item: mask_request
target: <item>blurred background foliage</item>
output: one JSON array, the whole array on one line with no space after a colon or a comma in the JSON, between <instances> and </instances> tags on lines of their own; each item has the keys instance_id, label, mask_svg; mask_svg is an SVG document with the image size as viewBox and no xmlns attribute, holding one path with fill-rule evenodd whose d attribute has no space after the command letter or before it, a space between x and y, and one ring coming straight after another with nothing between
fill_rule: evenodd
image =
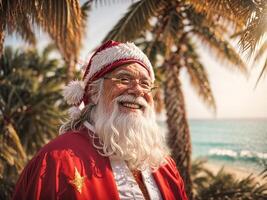
<instances>
[{"instance_id":1,"label":"blurred background foliage","mask_svg":"<svg viewBox=\"0 0 267 200\"><path fill-rule=\"evenodd\" d=\"M212 110L216 110L216 106L205 68L205 63L201 63L194 43L197 39L210 48L217 58L231 62L234 68L238 68L243 72L247 70L238 53L231 47L230 37L240 39L240 48L250 56L255 56L255 62L266 55L267 45L267 40L262 40L267 31L266 26L267 0L233 0L227 1L207 0L203 1L191 0L173 1L155 0L134 1L125 15L114 27L109 33L105 39L113 39L121 41L134 40L146 52L156 69L157 78L162 88L157 92L158 111L164 104L162 95L165 90L165 105L169 105L170 111L168 117L169 129L173 134L172 141L178 141L177 144L184 144L183 148L170 145L177 162L184 163L185 167L180 169L181 174L187 174L186 185L192 199L267 199L266 171L255 178L251 176L239 181L233 175L221 170L217 174L213 174L206 169L202 161L190 162L191 156L190 136L179 75L180 69L185 66L190 76L192 85L201 98ZM39 148L57 135L60 122L66 115L66 106L62 100L61 90L66 81L79 75L74 68L81 46L81 42L84 36L88 14L91 9L92 0L86 1L81 7L78 0L48 1L0 0L0 55L0 116L0 199L9 199L18 176L24 166ZM41 53L36 48L26 49L13 49L9 47L3 48L5 35L16 33L22 37L27 43L33 44L37 42L33 30L35 25L40 28L50 36L55 45L48 45ZM267 59L262 68L258 81L267 70ZM63 59L53 56L55 47L61 55ZM116 2L105 0L97 0L96 4ZM184 137L179 140L177 130L184 132Z\"/></svg>"},{"instance_id":2,"label":"blurred background foliage","mask_svg":"<svg viewBox=\"0 0 267 200\"><path fill-rule=\"evenodd\" d=\"M1 87L0 98L0 158L0 194L5 196L10 193L19 173L25 164L33 155L42 146L57 135L60 122L65 115L65 110L66 106L61 95L61 91L66 79L66 67L62 60L51 57L54 46L49 44L40 54L36 49L20 50L14 50L10 47L6 47L0 61L0 83Z\"/></svg>"},{"instance_id":3,"label":"blurred background foliage","mask_svg":"<svg viewBox=\"0 0 267 200\"><path fill-rule=\"evenodd\" d=\"M197 159L193 161L191 175L192 175L193 189L194 199L197 200L250 200L262 200L266 199L267 195L267 167L262 173L258 174L251 174L244 178L239 178L234 174L228 172L222 168L215 174L206 168L205 165L206 161Z\"/></svg>"}]
</instances>

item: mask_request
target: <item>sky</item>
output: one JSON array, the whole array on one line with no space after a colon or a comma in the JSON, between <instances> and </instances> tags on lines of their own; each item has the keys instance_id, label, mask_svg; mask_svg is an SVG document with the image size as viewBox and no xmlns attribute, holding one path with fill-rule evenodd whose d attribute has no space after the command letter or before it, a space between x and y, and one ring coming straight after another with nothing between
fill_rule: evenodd
<instances>
[{"instance_id":1,"label":"sky","mask_svg":"<svg viewBox=\"0 0 267 200\"><path fill-rule=\"evenodd\" d=\"M214 54L210 54L210 50L202 46L199 46L199 50L202 63L205 65L209 78L212 91L216 101L217 110L216 114L209 110L201 100L190 85L189 78L185 70L182 71L180 75L186 103L187 116L192 119L211 119L215 118L219 119L246 118L267 118L267 77L262 79L256 88L254 88L256 81L261 69L260 66L249 67L249 77L247 77L236 70L233 70L234 68L218 62ZM101 5L93 6L91 13L89 14L86 35L80 57L81 62L85 62L91 54L91 50L99 45L108 32L123 15L127 10L130 1L116 1L118 2L110 5ZM5 44L6 45L25 47L25 43L14 35L6 37ZM38 48L42 48L49 42L49 38L40 31L37 31Z\"/></svg>"}]
</instances>

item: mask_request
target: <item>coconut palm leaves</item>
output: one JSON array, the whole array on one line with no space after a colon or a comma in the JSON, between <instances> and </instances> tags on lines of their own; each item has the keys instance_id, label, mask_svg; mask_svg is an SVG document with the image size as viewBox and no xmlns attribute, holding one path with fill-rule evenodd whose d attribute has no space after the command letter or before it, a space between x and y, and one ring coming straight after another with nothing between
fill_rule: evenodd
<instances>
[{"instance_id":1,"label":"coconut palm leaves","mask_svg":"<svg viewBox=\"0 0 267 200\"><path fill-rule=\"evenodd\" d=\"M49 59L49 51L51 51L50 46L44 50L43 55L39 55L36 50L30 50L26 52L18 52L13 53L11 49L7 48L4 55L1 60L1 72L1 93L2 113L5 120L3 121L10 122L14 126L18 133L24 147L27 153L34 152L44 144L47 139L54 137L57 133L57 128L55 125L59 123L54 118L58 118L60 113L59 108L61 95L60 92L64 78L66 78L62 63L61 65L57 59ZM40 132L41 134L36 134Z\"/></svg>"},{"instance_id":2,"label":"coconut palm leaves","mask_svg":"<svg viewBox=\"0 0 267 200\"><path fill-rule=\"evenodd\" d=\"M149 0L145 1L139 1L133 4L129 9L125 16L120 19L120 20L108 34L104 41L109 39L110 37L114 40L126 41L135 39L140 36L141 32L146 30L150 27L149 20L151 17L155 16L156 13L161 7L164 3L164 1L160 0Z\"/></svg>"},{"instance_id":3,"label":"coconut palm leaves","mask_svg":"<svg viewBox=\"0 0 267 200\"><path fill-rule=\"evenodd\" d=\"M193 5L197 12L204 13L205 13L208 19L212 19L212 20L216 19L219 23L223 23L226 21L232 25L234 26L235 31L243 29L246 22L253 12L252 8L256 8L255 1L251 0L221 0L223 1L209 0L202 1L194 0L186 0L189 4Z\"/></svg>"},{"instance_id":4,"label":"coconut palm leaves","mask_svg":"<svg viewBox=\"0 0 267 200\"><path fill-rule=\"evenodd\" d=\"M184 179L189 198L192 199L192 192L190 174L190 166L191 144L188 124L186 118L185 103L179 74L182 68L186 69L190 77L190 80L194 88L201 98L212 110L216 110L215 100L212 93L204 63L199 59L199 51L208 50L220 61L227 62L229 66L236 69L246 74L246 68L244 63L229 41L230 34L234 31L227 26L233 27L237 30L243 28L245 24L242 19L238 18L235 11L229 11L230 4L240 6L233 9L245 8L247 6L239 1L229 1L229 5L223 4L227 1L168 1L159 0L155 1L147 0L136 1L128 11L107 35L104 40L113 39L122 41L135 40L144 50L149 57L156 68L157 74L160 74L163 81L165 98L165 105L168 118L167 120L169 132L169 144L178 167ZM218 7L228 11L214 12L219 8Z\"/></svg>"},{"instance_id":5,"label":"coconut palm leaves","mask_svg":"<svg viewBox=\"0 0 267 200\"><path fill-rule=\"evenodd\" d=\"M265 59L261 72L257 81L256 85L267 69L267 58L265 57L267 42L266 36L267 30L267 0L239 0L223 1L209 0L203 1L191 0L187 0L187 2L194 4L194 8L198 11L206 13L208 17L215 18L219 20L223 17L225 21L226 17L231 24L231 28L235 31L233 37L240 37L239 41L242 52L247 52L249 57L254 53L255 53L254 61L253 65L257 65L257 61L261 59Z\"/></svg>"},{"instance_id":6,"label":"coconut palm leaves","mask_svg":"<svg viewBox=\"0 0 267 200\"><path fill-rule=\"evenodd\" d=\"M190 78L190 82L197 94L202 98L203 102L215 112L216 110L216 104L211 90L207 72L206 72L205 68L201 62L200 61L197 52L195 52L195 48L191 41L187 41L187 44L184 44L181 48L182 57L187 59L184 60L185 67L188 73Z\"/></svg>"},{"instance_id":7,"label":"coconut palm leaves","mask_svg":"<svg viewBox=\"0 0 267 200\"><path fill-rule=\"evenodd\" d=\"M0 199L8 199L10 198L10 194L13 192L13 188L18 175L18 171L22 170L23 167L26 161L26 154L23 148L20 140L16 131L14 127L10 122L2 121L2 118L1 120L1 125L0 123L1 128L0 143L1 141L0 150ZM2 124L5 123L5 125Z\"/></svg>"},{"instance_id":8,"label":"coconut palm leaves","mask_svg":"<svg viewBox=\"0 0 267 200\"><path fill-rule=\"evenodd\" d=\"M263 1L256 1L255 4L256 5L253 10L253 12L249 18L248 17L247 27L241 34L240 44L243 51L249 51L249 55L255 52L256 52L256 54L254 58L254 65L256 65L258 60L259 62L261 59L265 59L264 63L256 84L257 85L262 76L266 73L267 69L267 59L266 55L267 49L267 36L266 38L267 30L267 1L265 0L261 0ZM259 46L258 48L256 47Z\"/></svg>"},{"instance_id":9,"label":"coconut palm leaves","mask_svg":"<svg viewBox=\"0 0 267 200\"><path fill-rule=\"evenodd\" d=\"M198 188L198 194L195 200L210 200L215 199L219 200L234 199L247 200L245 199L261 200L265 200L267 197L267 183L258 183L256 176L251 175L246 178L239 180L236 179L234 175L226 172L222 169L215 175L209 177L209 182L202 186ZM259 176L258 179L267 182L263 178Z\"/></svg>"},{"instance_id":10,"label":"coconut palm leaves","mask_svg":"<svg viewBox=\"0 0 267 200\"><path fill-rule=\"evenodd\" d=\"M60 118L64 114L61 109L65 107L62 101L61 88L64 84L66 77L66 69L60 60L50 58L51 54L52 46L48 46L40 55L35 49L23 52L19 51L14 51L10 48L6 48L3 55L0 60L0 115L0 186L0 194L5 196L0 199L7 199L17 178L18 174L23 167L26 161L42 146L49 140L57 135L60 122Z\"/></svg>"},{"instance_id":11,"label":"coconut palm leaves","mask_svg":"<svg viewBox=\"0 0 267 200\"><path fill-rule=\"evenodd\" d=\"M24 0L0 0L0 55L1 55L3 49L4 35L15 33L20 36L27 42L34 45L36 41L34 33L34 28L37 27L42 28L43 31L47 32L56 45L66 61L73 67L73 63L77 60L85 28L85 21L87 16L86 12L90 9L91 1L87 1L81 8L78 0L66 0L48 1L34 0L30 1Z\"/></svg>"},{"instance_id":12,"label":"coconut palm leaves","mask_svg":"<svg viewBox=\"0 0 267 200\"><path fill-rule=\"evenodd\" d=\"M244 51L248 50L252 53L256 50L256 46L267 31L266 29L267 23L267 1L265 0L260 0L258 1L249 1L251 2L249 6L250 13L246 16L246 20L247 26L245 30L241 32L241 38L240 42L242 47Z\"/></svg>"},{"instance_id":13,"label":"coconut palm leaves","mask_svg":"<svg viewBox=\"0 0 267 200\"><path fill-rule=\"evenodd\" d=\"M245 200L249 199L258 200L263 200L267 198L267 181L266 176L267 178L266 169L261 174L257 175L252 174L244 178L238 178L233 174L226 172L223 168L215 174L205 167L205 161L201 160L195 160L192 165L192 172L194 191L196 195L195 200L209 200L214 199L219 200L236 199Z\"/></svg>"}]
</instances>

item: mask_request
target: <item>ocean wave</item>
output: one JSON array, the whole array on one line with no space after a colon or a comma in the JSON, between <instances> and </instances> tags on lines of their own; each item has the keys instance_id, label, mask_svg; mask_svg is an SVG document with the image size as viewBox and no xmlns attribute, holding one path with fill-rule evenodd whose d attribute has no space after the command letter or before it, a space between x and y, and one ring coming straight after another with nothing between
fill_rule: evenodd
<instances>
[{"instance_id":1,"label":"ocean wave","mask_svg":"<svg viewBox=\"0 0 267 200\"><path fill-rule=\"evenodd\" d=\"M236 151L231 149L227 149L213 148L215 149L210 149L208 153L209 157L213 158L231 160L240 160L256 162L267 162L267 153L261 152L252 151L246 150Z\"/></svg>"}]
</instances>

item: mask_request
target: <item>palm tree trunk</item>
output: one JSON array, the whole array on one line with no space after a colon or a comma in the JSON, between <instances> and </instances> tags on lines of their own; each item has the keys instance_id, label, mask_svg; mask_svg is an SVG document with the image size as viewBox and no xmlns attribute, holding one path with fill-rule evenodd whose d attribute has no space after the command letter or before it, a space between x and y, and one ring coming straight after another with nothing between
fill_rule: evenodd
<instances>
[{"instance_id":1,"label":"palm tree trunk","mask_svg":"<svg viewBox=\"0 0 267 200\"><path fill-rule=\"evenodd\" d=\"M2 24L0 24L0 58L3 54L3 49L5 36L4 29Z\"/></svg>"},{"instance_id":2,"label":"palm tree trunk","mask_svg":"<svg viewBox=\"0 0 267 200\"><path fill-rule=\"evenodd\" d=\"M181 85L179 78L180 67L176 65L172 65L171 62L165 62L166 67L164 71L165 77L164 87L164 91L165 97L164 96L165 105L167 113L167 123L169 132L168 137L168 144L171 150L172 155L177 165L177 167L184 181L185 186L187 195L189 199L193 199L192 186L192 182L190 174L191 164L191 144L190 133L188 124L186 116L184 96L183 95Z\"/></svg>"}]
</instances>

